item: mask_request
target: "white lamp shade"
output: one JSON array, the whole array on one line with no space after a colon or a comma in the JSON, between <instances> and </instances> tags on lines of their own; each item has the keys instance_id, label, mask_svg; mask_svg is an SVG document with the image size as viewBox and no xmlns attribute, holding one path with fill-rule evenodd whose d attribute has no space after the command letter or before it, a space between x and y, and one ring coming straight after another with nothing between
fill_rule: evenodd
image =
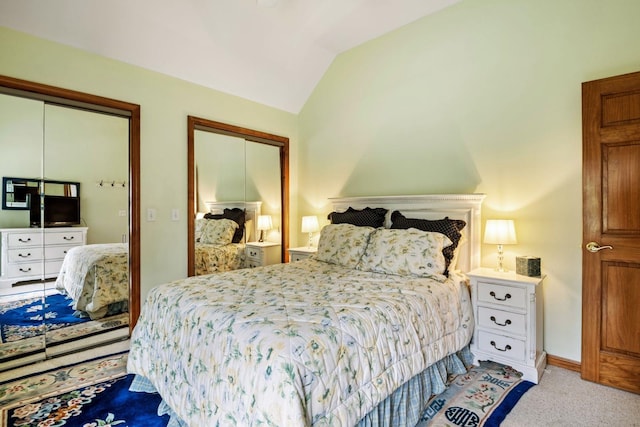
<instances>
[{"instance_id":1,"label":"white lamp shade","mask_svg":"<svg viewBox=\"0 0 640 427\"><path fill-rule=\"evenodd\" d=\"M272 224L272 219L270 215L259 215L257 221L257 230L268 230L272 229L273 225Z\"/></svg>"},{"instance_id":2,"label":"white lamp shade","mask_svg":"<svg viewBox=\"0 0 640 427\"><path fill-rule=\"evenodd\" d=\"M317 232L319 229L319 224L317 216L303 216L302 219L302 230L300 230L304 233L310 233Z\"/></svg>"},{"instance_id":3,"label":"white lamp shade","mask_svg":"<svg viewBox=\"0 0 640 427\"><path fill-rule=\"evenodd\" d=\"M515 228L513 220L487 220L486 223L484 239L484 243L489 244L496 244L500 245L511 244L517 244Z\"/></svg>"}]
</instances>

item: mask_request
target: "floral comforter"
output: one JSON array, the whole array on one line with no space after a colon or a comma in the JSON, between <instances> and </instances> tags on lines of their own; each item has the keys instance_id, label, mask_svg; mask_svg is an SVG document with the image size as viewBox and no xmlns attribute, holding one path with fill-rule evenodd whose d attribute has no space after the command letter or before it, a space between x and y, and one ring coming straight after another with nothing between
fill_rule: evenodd
<instances>
[{"instance_id":1,"label":"floral comforter","mask_svg":"<svg viewBox=\"0 0 640 427\"><path fill-rule=\"evenodd\" d=\"M406 277L360 271L310 259L297 262L191 278L156 287L150 291L131 340L127 370L147 378L177 415L190 426L352 426L402 384L435 362L467 345L472 337L473 318L466 278L455 274L442 283L428 278Z\"/></svg>"},{"instance_id":2,"label":"floral comforter","mask_svg":"<svg viewBox=\"0 0 640 427\"><path fill-rule=\"evenodd\" d=\"M217 272L224 272L238 269L242 267L244 259L244 252L245 244L240 244L214 245L197 242L195 245L195 275L209 274Z\"/></svg>"},{"instance_id":3,"label":"floral comforter","mask_svg":"<svg viewBox=\"0 0 640 427\"><path fill-rule=\"evenodd\" d=\"M87 313L92 320L104 317L108 313L109 305L117 303L128 302L129 291L128 250L128 244L114 243L116 244L96 244L74 247L67 252L56 282L56 289L72 298L74 309Z\"/></svg>"}]
</instances>

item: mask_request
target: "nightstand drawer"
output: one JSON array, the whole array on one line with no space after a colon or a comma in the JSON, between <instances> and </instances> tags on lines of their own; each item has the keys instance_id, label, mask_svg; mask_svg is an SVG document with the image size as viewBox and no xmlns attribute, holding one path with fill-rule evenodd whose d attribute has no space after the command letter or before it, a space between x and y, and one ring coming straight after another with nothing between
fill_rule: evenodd
<instances>
[{"instance_id":1,"label":"nightstand drawer","mask_svg":"<svg viewBox=\"0 0 640 427\"><path fill-rule=\"evenodd\" d=\"M263 258L263 252L262 248L258 247L247 247L246 252L247 258L258 262L261 262Z\"/></svg>"},{"instance_id":2,"label":"nightstand drawer","mask_svg":"<svg viewBox=\"0 0 640 427\"><path fill-rule=\"evenodd\" d=\"M252 268L274 264L281 262L281 256L280 251L281 247L279 244L271 242L250 242L246 244L245 253L246 256L245 261L245 267Z\"/></svg>"},{"instance_id":3,"label":"nightstand drawer","mask_svg":"<svg viewBox=\"0 0 640 427\"><path fill-rule=\"evenodd\" d=\"M293 262L300 261L308 258L309 256L305 254L301 254L297 253L298 254L291 254L290 257L290 261Z\"/></svg>"},{"instance_id":4,"label":"nightstand drawer","mask_svg":"<svg viewBox=\"0 0 640 427\"><path fill-rule=\"evenodd\" d=\"M511 334L526 335L526 330L525 315L481 306L478 309L478 322L479 326L498 330Z\"/></svg>"},{"instance_id":5,"label":"nightstand drawer","mask_svg":"<svg viewBox=\"0 0 640 427\"><path fill-rule=\"evenodd\" d=\"M514 338L488 332L480 330L478 333L478 346L481 351L503 357L511 359L515 361L525 361L525 342Z\"/></svg>"},{"instance_id":6,"label":"nightstand drawer","mask_svg":"<svg viewBox=\"0 0 640 427\"><path fill-rule=\"evenodd\" d=\"M526 289L514 286L502 285L480 281L478 284L478 301L483 302L517 308L524 309L526 308Z\"/></svg>"}]
</instances>

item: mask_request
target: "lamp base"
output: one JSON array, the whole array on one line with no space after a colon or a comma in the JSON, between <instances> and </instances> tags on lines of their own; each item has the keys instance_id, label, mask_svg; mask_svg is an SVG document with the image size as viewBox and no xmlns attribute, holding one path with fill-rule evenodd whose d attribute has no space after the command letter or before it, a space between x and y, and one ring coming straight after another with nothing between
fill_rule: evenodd
<instances>
[{"instance_id":1,"label":"lamp base","mask_svg":"<svg viewBox=\"0 0 640 427\"><path fill-rule=\"evenodd\" d=\"M503 273L505 273L509 271L503 267L505 266L503 264L504 258L503 245L498 245L497 265L496 266L495 271Z\"/></svg>"}]
</instances>

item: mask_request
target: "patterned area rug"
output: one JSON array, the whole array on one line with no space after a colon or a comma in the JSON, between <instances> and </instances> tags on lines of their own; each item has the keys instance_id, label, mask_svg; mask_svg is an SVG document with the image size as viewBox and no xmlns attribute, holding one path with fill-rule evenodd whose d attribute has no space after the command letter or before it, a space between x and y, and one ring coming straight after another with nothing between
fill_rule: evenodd
<instances>
[{"instance_id":1,"label":"patterned area rug","mask_svg":"<svg viewBox=\"0 0 640 427\"><path fill-rule=\"evenodd\" d=\"M5 383L0 385L0 427L50 426L83 427L111 426L148 427L162 427L167 425L168 415L158 416L156 412L161 398L155 394L128 392L133 375L126 375L127 353L116 355ZM497 426L516 404L522 395L534 384L520 379L520 373L502 365L491 362L482 362L480 367L474 367L466 374L455 377L450 387L442 394L433 398L429 407L416 427L437 426Z\"/></svg>"},{"instance_id":2,"label":"patterned area rug","mask_svg":"<svg viewBox=\"0 0 640 427\"><path fill-rule=\"evenodd\" d=\"M126 373L126 366L128 353L123 353L57 369L22 378L17 379L0 384L0 427L23 425L43 426L66 425L61 421L54 418L60 414L53 416L49 423L16 424L8 415L16 412L22 416L26 412L31 412L37 405L44 413L48 414L46 400L71 393L84 387L119 378L123 378Z\"/></svg>"},{"instance_id":3,"label":"patterned area rug","mask_svg":"<svg viewBox=\"0 0 640 427\"><path fill-rule=\"evenodd\" d=\"M465 427L490 426L498 426L517 403L524 393L535 384L521 379L521 373L509 367L493 362L481 362L479 367L472 367L467 374L456 376L446 391L432 399L427 409L416 427L424 427L428 426L441 427L461 426Z\"/></svg>"},{"instance_id":4,"label":"patterned area rug","mask_svg":"<svg viewBox=\"0 0 640 427\"><path fill-rule=\"evenodd\" d=\"M6 303L0 305L0 336L3 343L13 342L44 334L46 321L46 330L53 330L88 321L90 319L84 319L74 316L74 310L70 307L71 299L57 292L46 296L46 300L43 296L27 298ZM45 299L46 305L42 303Z\"/></svg>"}]
</instances>

